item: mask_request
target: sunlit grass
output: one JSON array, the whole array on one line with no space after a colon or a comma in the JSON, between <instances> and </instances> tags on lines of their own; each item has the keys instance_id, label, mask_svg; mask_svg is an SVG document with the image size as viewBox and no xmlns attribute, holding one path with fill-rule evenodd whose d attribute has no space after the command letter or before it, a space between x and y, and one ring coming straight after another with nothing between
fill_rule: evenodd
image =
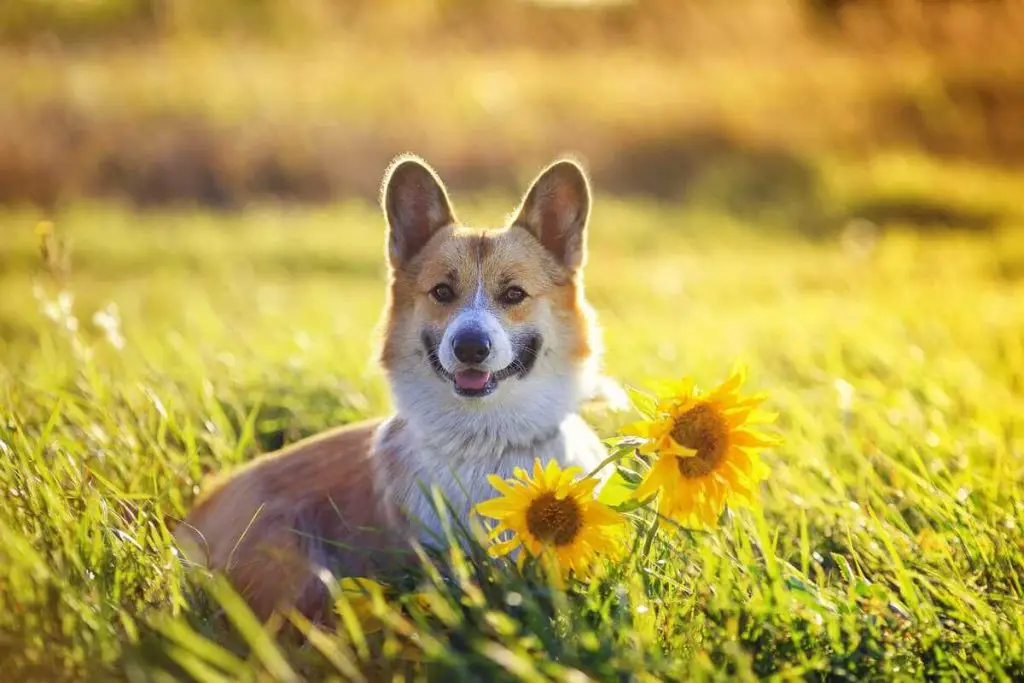
<instances>
[{"instance_id":1,"label":"sunlit grass","mask_svg":"<svg viewBox=\"0 0 1024 683\"><path fill-rule=\"evenodd\" d=\"M605 328L608 372L627 383L686 374L713 385L738 359L749 365L751 390L768 391L785 443L764 456L772 471L762 492L763 514L740 513L715 533L663 537L602 581L562 594L506 565L455 557L452 580L426 579L427 606L404 596L405 611L382 611L387 627L378 639L325 635L306 649L245 646L261 638L221 588L207 598L184 582L166 527L186 510L202 477L311 432L389 409L382 378L372 363L373 331L383 299L383 227L374 207L353 204L312 210L258 208L230 217L191 212L139 215L99 206L73 208L56 217L56 230L71 241L71 269L62 283L39 271L34 214L10 212L0 219L0 516L0 659L34 679L135 676L164 667L203 680L233 680L257 670L270 679L343 677L373 664L386 670L410 651L427 664L395 664L408 672L422 665L440 680L569 678L576 669L603 680L769 676L843 679L940 677L1005 680L1024 677L1024 499L1024 231L1014 214L988 232L853 231L815 241L699 208L681 209L597 199L587 290ZM458 202L462 216L486 225L500 222L509 202ZM998 184L986 195L975 182L963 201L1009 207ZM595 424L607 435L630 416L594 415ZM114 310L124 348L109 337ZM898 165L871 172L897 179ZM92 320L103 309L108 332ZM940 185L954 176L931 170ZM74 297L61 309L59 290Z\"/></svg>"}]
</instances>

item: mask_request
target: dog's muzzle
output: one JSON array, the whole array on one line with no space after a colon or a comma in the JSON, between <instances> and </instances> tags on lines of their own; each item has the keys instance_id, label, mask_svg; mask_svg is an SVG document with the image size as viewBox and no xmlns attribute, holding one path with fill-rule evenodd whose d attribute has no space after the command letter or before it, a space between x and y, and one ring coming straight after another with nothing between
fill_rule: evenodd
<instances>
[{"instance_id":1,"label":"dog's muzzle","mask_svg":"<svg viewBox=\"0 0 1024 683\"><path fill-rule=\"evenodd\" d=\"M534 333L527 334L514 341L515 356L512 362L499 371L491 372L476 366L481 362L477 359L483 353L477 340L470 340L475 348L464 348L461 354L456 348L456 358L467 365L455 371L447 371L440 361L438 353L439 340L426 331L421 337L430 365L440 378L451 383L456 394L465 397L482 397L493 393L502 381L512 378L524 379L532 370L541 350L543 342L541 335Z\"/></svg>"}]
</instances>

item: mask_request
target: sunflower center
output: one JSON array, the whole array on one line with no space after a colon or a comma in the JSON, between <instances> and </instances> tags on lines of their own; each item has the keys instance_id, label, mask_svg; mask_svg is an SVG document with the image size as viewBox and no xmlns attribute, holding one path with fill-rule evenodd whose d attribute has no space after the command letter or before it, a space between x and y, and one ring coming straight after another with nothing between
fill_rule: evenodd
<instances>
[{"instance_id":1,"label":"sunflower center","mask_svg":"<svg viewBox=\"0 0 1024 683\"><path fill-rule=\"evenodd\" d=\"M582 512L578 503L570 496L559 499L551 491L537 497L530 505L526 513L527 526L530 532L543 542L558 546L572 543L582 526Z\"/></svg>"},{"instance_id":2,"label":"sunflower center","mask_svg":"<svg viewBox=\"0 0 1024 683\"><path fill-rule=\"evenodd\" d=\"M710 473L720 464L727 452L728 440L728 426L720 412L708 403L699 403L678 417L670 436L682 446L695 450L695 455L688 457L677 457L678 469L684 477L692 478L704 476Z\"/></svg>"}]
</instances>

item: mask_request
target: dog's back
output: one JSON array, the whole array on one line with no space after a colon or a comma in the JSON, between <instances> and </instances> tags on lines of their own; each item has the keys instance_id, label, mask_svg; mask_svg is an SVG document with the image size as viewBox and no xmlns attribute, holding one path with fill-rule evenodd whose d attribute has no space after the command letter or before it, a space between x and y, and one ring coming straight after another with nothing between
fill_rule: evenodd
<instances>
[{"instance_id":1,"label":"dog's back","mask_svg":"<svg viewBox=\"0 0 1024 683\"><path fill-rule=\"evenodd\" d=\"M200 499L184 523L176 529L176 538L189 560L225 573L260 618L266 618L281 604L291 604L310 617L330 618L324 611L327 593L317 575L321 568L340 575L374 575L388 568L390 546L397 545L397 537L391 535L395 514L388 509L386 500L376 489L373 442L379 419L341 428L298 443L286 450L260 457L216 484Z\"/></svg>"}]
</instances>

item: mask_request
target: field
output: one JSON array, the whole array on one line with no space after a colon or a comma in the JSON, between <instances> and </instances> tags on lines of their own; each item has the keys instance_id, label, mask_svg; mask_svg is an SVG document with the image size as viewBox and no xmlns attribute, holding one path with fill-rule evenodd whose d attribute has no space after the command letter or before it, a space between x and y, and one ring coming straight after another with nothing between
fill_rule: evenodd
<instances>
[{"instance_id":1,"label":"field","mask_svg":"<svg viewBox=\"0 0 1024 683\"><path fill-rule=\"evenodd\" d=\"M327 636L313 646L273 646L214 585L209 595L185 579L166 530L186 510L202 477L317 430L388 410L387 392L372 360L373 330L383 299L383 224L374 205L356 202L301 208L267 204L229 215L182 209L140 214L105 204L75 204L56 215L51 235L38 236L36 210L6 210L0 235L0 480L6 493L0 506L0 650L10 680L240 680L348 679L362 666L378 679L396 671L448 680L534 680L869 679L1020 680L1024 675L1024 262L1024 226L1010 199L1019 177L899 157L869 167L828 165L833 205L889 189L999 212L995 225L983 230L855 223L822 238L709 209L598 197L592 224L588 293L605 326L608 373L629 384L690 374L709 384L723 379L735 359L748 363L752 388L767 391L785 444L765 454L772 473L762 491L763 512L737 512L716 533L663 534L608 579L558 592L478 559L455 563L457 580L429 586L434 601L368 639ZM516 197L454 194L466 222L497 225ZM595 412L591 417L607 436L630 415Z\"/></svg>"},{"instance_id":2,"label":"field","mask_svg":"<svg viewBox=\"0 0 1024 683\"><path fill-rule=\"evenodd\" d=\"M1013 0L730 0L435 0L287 0L3 0L0 8L0 407L0 677L11 681L583 680L1024 680L1024 128L1024 5ZM731 511L718 531L647 534L651 516L638 513L634 551L601 580L559 588L478 554L449 557L446 578L424 571L372 607L381 628L365 633L350 620L337 631L277 643L218 581L185 571L169 534L209 476L331 426L388 412L390 398L373 356L385 282L383 221L374 202L386 163L403 150L425 155L449 184L459 216L473 225L499 225L541 165L565 151L583 156L596 187L586 291L604 326L607 374L632 387L688 374L711 386L741 360L750 370L749 390L765 391L783 444L764 453L770 471L755 511ZM586 416L605 437L636 416L594 408Z\"/></svg>"}]
</instances>

